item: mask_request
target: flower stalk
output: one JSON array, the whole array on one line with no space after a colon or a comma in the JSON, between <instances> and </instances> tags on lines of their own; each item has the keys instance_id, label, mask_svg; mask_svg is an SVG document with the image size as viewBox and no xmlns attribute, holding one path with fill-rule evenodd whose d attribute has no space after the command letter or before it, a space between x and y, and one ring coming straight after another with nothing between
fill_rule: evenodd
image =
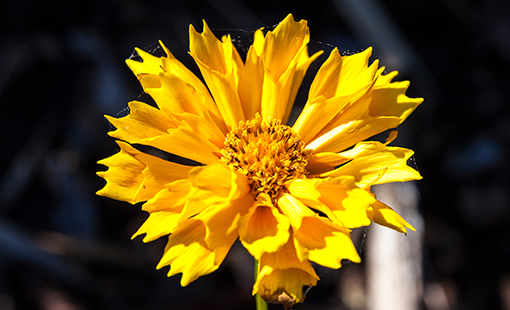
<instances>
[{"instance_id":1,"label":"flower stalk","mask_svg":"<svg viewBox=\"0 0 510 310\"><path fill-rule=\"evenodd\" d=\"M256 310L267 310L268 308L267 304L258 293L255 295L256 303ZM259 261L255 259L254 262L254 278L255 282L257 281L259 268Z\"/></svg>"}]
</instances>

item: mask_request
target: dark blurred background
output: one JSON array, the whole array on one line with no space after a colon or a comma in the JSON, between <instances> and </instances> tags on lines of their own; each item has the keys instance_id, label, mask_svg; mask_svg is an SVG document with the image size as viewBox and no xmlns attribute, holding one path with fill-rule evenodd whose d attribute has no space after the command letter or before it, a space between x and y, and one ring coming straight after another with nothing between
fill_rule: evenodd
<instances>
[{"instance_id":1,"label":"dark blurred background","mask_svg":"<svg viewBox=\"0 0 510 310\"><path fill-rule=\"evenodd\" d=\"M373 46L374 54L389 71L399 70L398 80L411 79L410 97L424 97L425 101L401 127L399 137L393 144L414 149L416 153L413 162L425 178L416 183L419 193L419 209L424 220L422 261L424 290L418 309L510 309L510 207L508 149L510 138L510 119L507 92L510 81L510 1L441 0L414 0L249 1L227 0L152 1L130 0L53 1L19 0L0 2L0 131L2 146L0 154L0 310L21 309L71 310L80 309L255 309L251 294L251 266L246 267L247 253L236 245L219 270L182 289L179 284L180 276L166 278L166 270L154 270L165 244L164 239L148 244L129 239L146 217L139 207L94 195L105 183L94 172L105 169L95 162L118 151L114 140L106 135L111 127L102 115L126 116L127 103L140 97L143 90L124 62L135 46L158 54L160 38L180 60L197 73L197 69L188 53L188 28L191 23L201 32L203 18L218 36L230 32L242 48L249 44L254 29L265 26L273 27L290 12L298 19L307 19L311 30L311 50L338 48L347 54ZM324 280L309 292L306 303L294 309L365 309L365 305L342 299L340 280L350 272L363 272L363 263L352 271L349 264L339 271L321 271ZM431 286L447 299L441 302L426 294ZM301 106L306 98L306 88L298 100ZM363 239L356 244L362 252Z\"/></svg>"}]
</instances>

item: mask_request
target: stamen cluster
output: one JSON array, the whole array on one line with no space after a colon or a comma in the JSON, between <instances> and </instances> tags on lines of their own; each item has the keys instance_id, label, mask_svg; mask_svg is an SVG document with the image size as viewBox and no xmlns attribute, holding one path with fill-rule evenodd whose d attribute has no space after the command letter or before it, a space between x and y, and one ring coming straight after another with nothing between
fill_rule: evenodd
<instances>
[{"instance_id":1,"label":"stamen cluster","mask_svg":"<svg viewBox=\"0 0 510 310\"><path fill-rule=\"evenodd\" d=\"M252 192L256 194L267 193L270 197L275 198L280 190L286 182L292 179L303 177L307 172L305 168L311 151L305 149L305 144L300 138L289 126L282 125L280 120L263 121L258 112L253 119L241 122L228 133L224 143L225 147L221 150L222 160L240 172L248 176Z\"/></svg>"}]
</instances>

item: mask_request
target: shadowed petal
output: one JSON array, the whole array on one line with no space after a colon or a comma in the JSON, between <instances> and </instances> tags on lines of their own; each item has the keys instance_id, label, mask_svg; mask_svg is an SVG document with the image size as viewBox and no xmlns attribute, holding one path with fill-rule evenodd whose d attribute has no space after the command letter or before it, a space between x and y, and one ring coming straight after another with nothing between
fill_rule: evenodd
<instances>
[{"instance_id":1,"label":"shadowed petal","mask_svg":"<svg viewBox=\"0 0 510 310\"><path fill-rule=\"evenodd\" d=\"M163 236L172 234L177 225L181 214L165 211L159 211L155 212L152 212L146 220L138 230L133 234L132 239L140 235L145 234L143 241L145 243L153 241Z\"/></svg>"},{"instance_id":2,"label":"shadowed petal","mask_svg":"<svg viewBox=\"0 0 510 310\"><path fill-rule=\"evenodd\" d=\"M265 253L261 258L259 265L259 274L256 282L254 285L252 294L259 294L266 302L275 303L282 303L286 309L290 309L293 304L303 302L304 298L302 291L304 286L315 286L319 279L309 261L300 261L297 256L292 239L291 237L288 242L281 249L274 253Z\"/></svg>"},{"instance_id":3,"label":"shadowed petal","mask_svg":"<svg viewBox=\"0 0 510 310\"><path fill-rule=\"evenodd\" d=\"M292 196L295 197L310 207L323 212L332 221L341 226L352 228L370 225L370 220L366 214L367 209L375 202L374 198L364 190L357 187L354 182L354 178L347 176L342 177L322 179L300 179L289 182L286 186Z\"/></svg>"},{"instance_id":4,"label":"shadowed petal","mask_svg":"<svg viewBox=\"0 0 510 310\"><path fill-rule=\"evenodd\" d=\"M270 197L266 194L260 194L248 213L239 220L238 226L239 236L240 240L246 249L258 260L264 252L275 252L287 242L289 237L289 221L286 216L279 213L278 209L274 207Z\"/></svg>"},{"instance_id":5,"label":"shadowed petal","mask_svg":"<svg viewBox=\"0 0 510 310\"><path fill-rule=\"evenodd\" d=\"M278 206L283 213L289 220L290 223L294 229L298 229L301 225L302 219L306 216L311 216L315 214L315 213L299 200L292 195L287 193L283 193L278 199Z\"/></svg>"},{"instance_id":6,"label":"shadowed petal","mask_svg":"<svg viewBox=\"0 0 510 310\"><path fill-rule=\"evenodd\" d=\"M333 170L340 165L349 162L350 158L345 157L337 153L325 152L321 152L323 153L312 154L308 160L308 164L306 168L310 175L315 175L319 174Z\"/></svg>"},{"instance_id":7,"label":"shadowed petal","mask_svg":"<svg viewBox=\"0 0 510 310\"><path fill-rule=\"evenodd\" d=\"M166 185L164 189L159 192L142 206L142 210L146 211L150 213L149 217L132 237L133 238L142 234L147 234L142 241L147 242L152 241L162 236L172 233L181 218L180 212L182 211L187 200L190 189L190 181L186 179L184 180L179 180Z\"/></svg>"},{"instance_id":8,"label":"shadowed petal","mask_svg":"<svg viewBox=\"0 0 510 310\"><path fill-rule=\"evenodd\" d=\"M228 234L237 228L237 222L240 217L248 212L249 207L254 203L254 197L250 191L246 176L235 171L222 162L216 162L208 166L198 167L190 171L190 178L192 185L187 204L181 213L182 218L188 218L194 216L202 220L206 225L208 229L207 238L207 242L214 243L213 239L217 238L221 238L221 234ZM216 236L209 231L213 230L212 226L217 226L217 221L221 221L219 229L223 231ZM216 216L221 213L223 216Z\"/></svg>"},{"instance_id":9,"label":"shadowed petal","mask_svg":"<svg viewBox=\"0 0 510 310\"><path fill-rule=\"evenodd\" d=\"M177 229L169 238L164 254L157 267L159 269L167 265L171 265L168 274L169 277L182 272L181 285L186 286L199 277L210 273L216 270L224 259L230 248L235 240L235 238L225 239L222 245L214 249L209 248L204 241L206 230L204 224L198 220L191 219L186 221L181 222Z\"/></svg>"},{"instance_id":10,"label":"shadowed petal","mask_svg":"<svg viewBox=\"0 0 510 310\"><path fill-rule=\"evenodd\" d=\"M335 224L328 219L323 217L316 216L314 217L308 217L304 218L300 229L294 232L294 238L297 253L300 260L308 259L321 265L330 268L336 269L341 267L341 260L346 259L359 263L361 260L353 244L348 230Z\"/></svg>"}]
</instances>

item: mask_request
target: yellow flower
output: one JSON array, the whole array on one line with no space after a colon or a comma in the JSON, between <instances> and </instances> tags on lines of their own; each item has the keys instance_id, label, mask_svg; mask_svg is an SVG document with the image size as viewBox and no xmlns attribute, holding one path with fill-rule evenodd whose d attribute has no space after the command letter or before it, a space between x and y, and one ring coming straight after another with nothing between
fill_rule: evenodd
<instances>
[{"instance_id":1,"label":"yellow flower","mask_svg":"<svg viewBox=\"0 0 510 310\"><path fill-rule=\"evenodd\" d=\"M182 273L181 285L185 286L196 279L217 269L236 239L260 262L259 275L252 290L267 301L284 303L287 307L303 300L302 286L314 286L319 279L310 262L331 268L340 268L343 258L359 263L360 259L350 237L351 229L375 222L403 232L412 227L389 207L377 200L370 190L371 185L420 179L421 175L405 164L413 152L407 149L387 146L397 135L394 131L385 143L363 140L400 125L423 100L405 96L409 82L391 82L397 73L383 74L384 67L378 68L378 60L369 65L370 48L358 54L342 57L336 48L321 66L310 88L306 105L292 127L286 125L299 87L309 66L320 54L308 55L309 30L305 21L296 22L290 14L272 31L257 30L244 63L228 35L218 40L204 22L204 30L200 34L190 25L190 52L202 74L205 84L173 56L161 42L166 57L156 57L137 49L141 62L129 58L127 62L146 92L155 100L157 108L138 101L129 102L130 115L120 118L106 117L117 129L109 135L119 140L120 152L98 162L109 167L107 171L97 173L108 182L97 194L135 204L143 201L142 209L150 215L133 237L144 234L145 243L169 234L168 243L157 269L170 265L169 276ZM198 166L181 165L137 150L133 144L145 145L198 162Z\"/></svg>"}]
</instances>

